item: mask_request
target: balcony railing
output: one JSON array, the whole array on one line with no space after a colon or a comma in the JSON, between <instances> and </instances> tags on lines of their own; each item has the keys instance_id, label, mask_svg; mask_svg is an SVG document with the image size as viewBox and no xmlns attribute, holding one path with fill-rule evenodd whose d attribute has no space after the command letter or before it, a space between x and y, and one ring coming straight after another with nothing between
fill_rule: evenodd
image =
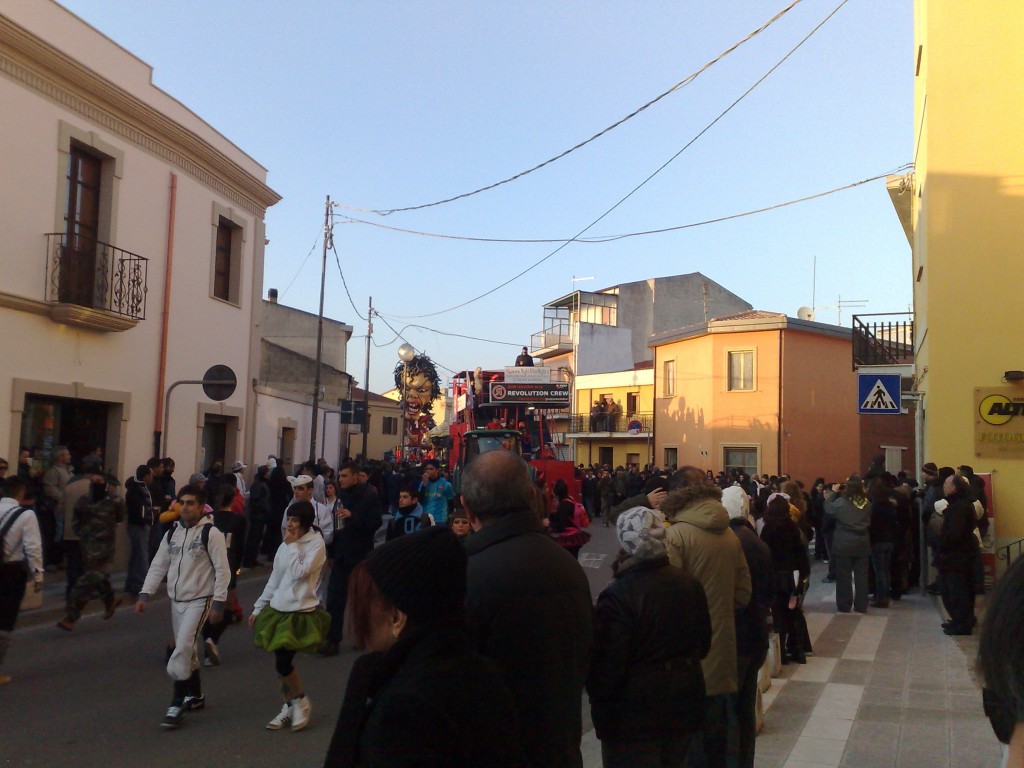
<instances>
[{"instance_id":1,"label":"balcony railing","mask_svg":"<svg viewBox=\"0 0 1024 768\"><path fill-rule=\"evenodd\" d=\"M569 424L566 431L577 434L586 433L597 434L620 433L649 433L654 431L654 413L604 415L598 416L576 413L568 416Z\"/></svg>"},{"instance_id":2,"label":"balcony railing","mask_svg":"<svg viewBox=\"0 0 1024 768\"><path fill-rule=\"evenodd\" d=\"M852 320L853 342L853 369L863 366L908 365L914 362L914 342L913 338L914 322L912 313L884 313L876 314L855 315Z\"/></svg>"},{"instance_id":3,"label":"balcony railing","mask_svg":"<svg viewBox=\"0 0 1024 768\"><path fill-rule=\"evenodd\" d=\"M572 342L571 325L568 319L561 319L556 321L541 331L531 335L531 352L535 354L543 350L563 347L571 350Z\"/></svg>"},{"instance_id":4,"label":"balcony railing","mask_svg":"<svg viewBox=\"0 0 1024 768\"><path fill-rule=\"evenodd\" d=\"M76 237L74 246L69 245L67 233L47 233L47 258L45 300L50 303L68 304L107 311L132 320L145 320L148 287L148 259L108 244Z\"/></svg>"}]
</instances>

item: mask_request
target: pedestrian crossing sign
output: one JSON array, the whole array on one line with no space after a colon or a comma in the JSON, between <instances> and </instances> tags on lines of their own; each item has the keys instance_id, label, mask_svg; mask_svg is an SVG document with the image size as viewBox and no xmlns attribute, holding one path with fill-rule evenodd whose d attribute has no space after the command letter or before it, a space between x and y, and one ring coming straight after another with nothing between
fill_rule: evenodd
<instances>
[{"instance_id":1,"label":"pedestrian crossing sign","mask_svg":"<svg viewBox=\"0 0 1024 768\"><path fill-rule=\"evenodd\" d=\"M898 414L902 413L901 398L901 376L897 374L872 374L858 373L858 414Z\"/></svg>"}]
</instances>

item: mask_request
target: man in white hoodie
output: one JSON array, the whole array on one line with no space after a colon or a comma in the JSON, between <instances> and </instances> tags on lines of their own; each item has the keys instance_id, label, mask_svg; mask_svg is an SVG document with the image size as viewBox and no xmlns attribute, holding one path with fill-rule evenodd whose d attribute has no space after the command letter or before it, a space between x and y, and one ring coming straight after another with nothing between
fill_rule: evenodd
<instances>
[{"instance_id":1,"label":"man in white hoodie","mask_svg":"<svg viewBox=\"0 0 1024 768\"><path fill-rule=\"evenodd\" d=\"M30 573L34 592L42 590L43 559L40 534L35 514L31 509L25 482L15 474L0 482L0 666L3 662L11 641L14 627ZM11 677L0 674L0 686L11 682Z\"/></svg>"},{"instance_id":2,"label":"man in white hoodie","mask_svg":"<svg viewBox=\"0 0 1024 768\"><path fill-rule=\"evenodd\" d=\"M202 695L197 649L202 627L208 617L213 623L221 622L230 579L230 570L224 536L213 524L213 517L204 513L205 493L196 486L187 485L179 491L180 521L162 538L135 606L135 612L141 614L166 575L167 592L171 602L172 631L175 637L175 647L167 663L167 671L174 682L172 702L161 723L162 727L172 729L181 726L184 711L204 708L206 698Z\"/></svg>"}]
</instances>

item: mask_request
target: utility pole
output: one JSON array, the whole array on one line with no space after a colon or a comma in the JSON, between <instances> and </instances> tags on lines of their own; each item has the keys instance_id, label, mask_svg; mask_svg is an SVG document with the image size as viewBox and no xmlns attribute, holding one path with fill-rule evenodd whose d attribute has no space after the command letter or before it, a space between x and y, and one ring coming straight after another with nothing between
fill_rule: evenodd
<instances>
[{"instance_id":1,"label":"utility pole","mask_svg":"<svg viewBox=\"0 0 1024 768\"><path fill-rule=\"evenodd\" d=\"M369 398L369 374L371 341L373 330L372 319L373 315L372 296L371 296L368 303L367 330L365 353L364 396L364 420L362 426L362 449L361 453L363 462L367 462L367 455L368 435L370 420L368 408Z\"/></svg>"},{"instance_id":2,"label":"utility pole","mask_svg":"<svg viewBox=\"0 0 1024 768\"><path fill-rule=\"evenodd\" d=\"M330 221L331 206L330 197L327 195L325 205L324 228L322 255L322 266L315 365L309 449L309 462L314 463L316 459L316 442L319 418L322 355L323 325L327 252L332 237Z\"/></svg>"}]
</instances>

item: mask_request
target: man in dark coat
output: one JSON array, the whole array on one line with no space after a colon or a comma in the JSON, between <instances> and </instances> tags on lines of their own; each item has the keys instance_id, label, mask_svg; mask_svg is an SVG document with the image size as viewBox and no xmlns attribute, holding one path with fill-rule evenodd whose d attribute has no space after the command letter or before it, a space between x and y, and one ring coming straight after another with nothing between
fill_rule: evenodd
<instances>
[{"instance_id":1,"label":"man in dark coat","mask_svg":"<svg viewBox=\"0 0 1024 768\"><path fill-rule=\"evenodd\" d=\"M527 465L515 453L495 451L478 456L467 468L462 479L463 505L476 532L467 539L468 569L467 614L471 642L476 651L500 664L520 717L520 738L529 765L538 767L581 768L582 692L588 669L592 634L592 605L588 581L578 562L552 540L532 510L532 489Z\"/></svg>"},{"instance_id":2,"label":"man in dark coat","mask_svg":"<svg viewBox=\"0 0 1024 768\"><path fill-rule=\"evenodd\" d=\"M317 651L319 656L334 656L339 653L347 598L349 576L354 568L373 550L375 533L381 525L382 519L380 498L370 486L359 482L359 467L353 462L347 461L339 469L337 483L339 487L338 499L340 503L336 511L336 523L334 539L328 554L332 559L326 598L326 607L332 618L327 638Z\"/></svg>"},{"instance_id":3,"label":"man in dark coat","mask_svg":"<svg viewBox=\"0 0 1024 768\"><path fill-rule=\"evenodd\" d=\"M292 488L287 478L289 474L275 457L269 457L267 465L270 469L268 480L270 495L270 510L266 526L266 530L260 551L266 556L272 560L282 539L281 526L284 511L288 506L292 497Z\"/></svg>"},{"instance_id":4,"label":"man in dark coat","mask_svg":"<svg viewBox=\"0 0 1024 768\"><path fill-rule=\"evenodd\" d=\"M974 611L974 561L979 547L974 532L977 521L971 490L967 480L958 474L946 478L943 488L948 504L943 514L943 521L937 548L937 562L940 573L943 603L952 620L942 625L946 635L970 635L976 622Z\"/></svg>"},{"instance_id":5,"label":"man in dark coat","mask_svg":"<svg viewBox=\"0 0 1024 768\"><path fill-rule=\"evenodd\" d=\"M729 525L740 541L750 573L752 593L750 601L744 608L735 608L738 690L734 703L738 726L738 768L753 768L755 751L756 727L756 706L758 673L766 658L769 638L767 617L774 595L775 576L770 548L758 537L749 520L749 496L741 486L732 486L723 491L722 502L730 516Z\"/></svg>"}]
</instances>

